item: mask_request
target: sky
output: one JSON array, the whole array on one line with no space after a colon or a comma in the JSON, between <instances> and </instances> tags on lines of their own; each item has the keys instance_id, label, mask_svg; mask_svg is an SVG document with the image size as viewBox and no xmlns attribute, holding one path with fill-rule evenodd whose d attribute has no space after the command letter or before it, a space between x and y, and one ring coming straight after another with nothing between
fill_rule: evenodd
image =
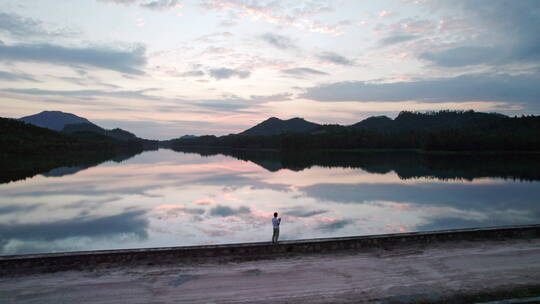
<instances>
[{"instance_id":1,"label":"sky","mask_svg":"<svg viewBox=\"0 0 540 304\"><path fill-rule=\"evenodd\" d=\"M280 0L264 1L242 0L77 0L63 1L37 0L0 0L0 116L16 118L48 110L58 110L82 116L103 127L110 128L120 127L145 138L168 139L188 134L201 135L208 134L223 135L242 131L272 116L284 119L299 117L318 123L352 124L375 114L394 117L401 111L425 111L452 109L497 112L509 115L540 114L540 1L532 0L392 0L368 1L346 0Z\"/></svg>"}]
</instances>

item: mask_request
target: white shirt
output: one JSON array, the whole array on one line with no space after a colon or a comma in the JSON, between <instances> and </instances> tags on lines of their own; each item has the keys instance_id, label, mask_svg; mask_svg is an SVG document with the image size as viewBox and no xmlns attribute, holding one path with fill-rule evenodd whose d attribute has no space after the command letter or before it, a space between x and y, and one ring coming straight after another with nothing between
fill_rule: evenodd
<instances>
[{"instance_id":1,"label":"white shirt","mask_svg":"<svg viewBox=\"0 0 540 304\"><path fill-rule=\"evenodd\" d=\"M278 218L274 217L273 219L272 217L272 222L273 228L279 228L280 223L281 219L282 218Z\"/></svg>"}]
</instances>

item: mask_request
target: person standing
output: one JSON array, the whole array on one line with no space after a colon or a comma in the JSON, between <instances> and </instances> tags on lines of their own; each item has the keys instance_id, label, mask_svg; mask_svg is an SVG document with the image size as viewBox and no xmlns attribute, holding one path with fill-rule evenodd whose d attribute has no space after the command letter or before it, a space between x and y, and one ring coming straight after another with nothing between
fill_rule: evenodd
<instances>
[{"instance_id":1,"label":"person standing","mask_svg":"<svg viewBox=\"0 0 540 304\"><path fill-rule=\"evenodd\" d=\"M274 218L272 218L273 231L272 242L272 243L276 243L278 242L279 234L279 228L281 220L281 218L277 218L278 214L276 211L274 214Z\"/></svg>"}]
</instances>

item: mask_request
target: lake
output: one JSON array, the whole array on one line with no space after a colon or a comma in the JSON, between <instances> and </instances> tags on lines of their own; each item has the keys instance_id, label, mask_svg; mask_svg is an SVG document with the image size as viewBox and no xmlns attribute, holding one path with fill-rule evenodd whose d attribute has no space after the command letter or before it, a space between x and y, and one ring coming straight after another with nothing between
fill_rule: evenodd
<instances>
[{"instance_id":1,"label":"lake","mask_svg":"<svg viewBox=\"0 0 540 304\"><path fill-rule=\"evenodd\" d=\"M30 253L191 245L270 241L272 233L271 218L276 210L282 218L280 240L378 234L417 231L540 223L540 172L538 156L530 155L503 156L491 155L425 155L418 153L371 152L367 153L318 152L285 154L270 152L252 152L176 151L162 149L143 153L128 159L112 160L93 166L60 167L28 178L0 184L0 255Z\"/></svg>"}]
</instances>

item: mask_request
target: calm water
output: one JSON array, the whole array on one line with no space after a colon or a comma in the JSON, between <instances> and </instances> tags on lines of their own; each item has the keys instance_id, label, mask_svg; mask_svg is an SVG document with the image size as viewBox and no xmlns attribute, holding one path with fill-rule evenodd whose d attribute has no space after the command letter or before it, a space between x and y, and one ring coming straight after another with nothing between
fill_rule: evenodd
<instances>
[{"instance_id":1,"label":"calm water","mask_svg":"<svg viewBox=\"0 0 540 304\"><path fill-rule=\"evenodd\" d=\"M159 150L141 154L119 163L111 161L89 168L61 168L26 179L0 185L0 251L2 255L24 253L228 243L271 240L271 214L277 210L283 218L280 239L291 239L376 234L472 227L540 223L540 186L537 169L528 165L528 159L515 163L498 160L487 161L450 159L426 160L422 158L388 154L372 157L349 154L335 157L325 156L317 161L309 162L310 156L281 157L267 153L231 156L217 155L202 156L198 154Z\"/></svg>"}]
</instances>

